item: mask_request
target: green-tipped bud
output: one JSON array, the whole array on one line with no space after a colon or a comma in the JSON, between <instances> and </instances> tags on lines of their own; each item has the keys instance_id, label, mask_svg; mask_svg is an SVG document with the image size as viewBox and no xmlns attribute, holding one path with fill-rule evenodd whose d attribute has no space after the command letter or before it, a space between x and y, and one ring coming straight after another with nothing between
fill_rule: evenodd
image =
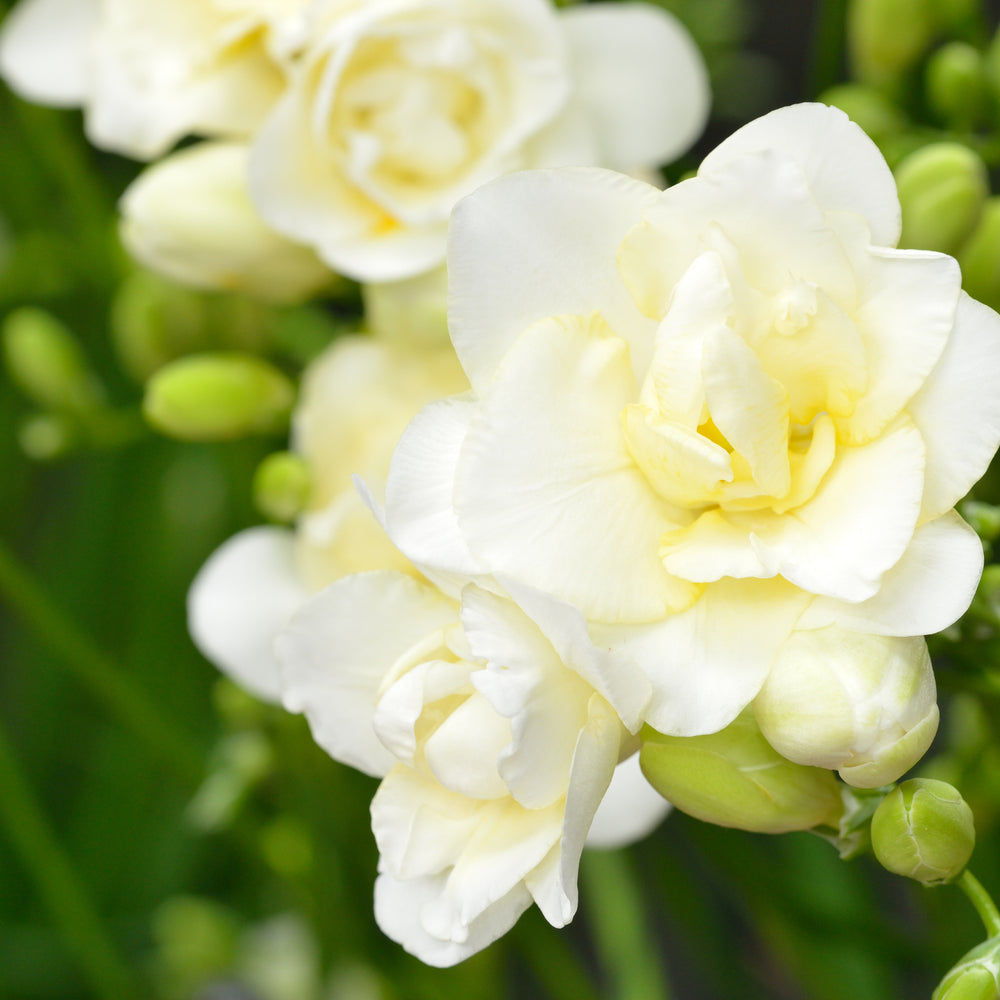
<instances>
[{"instance_id":1,"label":"green-tipped bud","mask_svg":"<svg viewBox=\"0 0 1000 1000\"><path fill-rule=\"evenodd\" d=\"M932 995L932 1000L996 1000L1000 995L1000 937L993 937L970 950L946 975Z\"/></svg>"},{"instance_id":2,"label":"green-tipped bud","mask_svg":"<svg viewBox=\"0 0 1000 1000\"><path fill-rule=\"evenodd\" d=\"M890 85L905 71L916 64L933 40L936 28L932 2L928 0L853 0L848 12L847 27L849 47L857 78L863 82L879 86Z\"/></svg>"},{"instance_id":3,"label":"green-tipped bud","mask_svg":"<svg viewBox=\"0 0 1000 1000\"><path fill-rule=\"evenodd\" d=\"M902 212L901 247L955 253L976 226L989 194L989 183L986 168L982 160L974 151L958 143L942 142L928 145L906 157L897 167L895 173Z\"/></svg>"},{"instance_id":4,"label":"green-tipped bud","mask_svg":"<svg viewBox=\"0 0 1000 1000\"><path fill-rule=\"evenodd\" d=\"M436 347L448 344L447 303L447 279L444 267L404 281L364 285L362 291L368 327L375 336L408 347L432 346Z\"/></svg>"},{"instance_id":5,"label":"green-tipped bud","mask_svg":"<svg viewBox=\"0 0 1000 1000\"><path fill-rule=\"evenodd\" d=\"M279 522L290 522L298 516L308 503L311 487L311 476L308 465L300 455L288 451L273 453L263 460L256 470L253 483L253 492L256 506L266 517Z\"/></svg>"},{"instance_id":6,"label":"green-tipped bud","mask_svg":"<svg viewBox=\"0 0 1000 1000\"><path fill-rule=\"evenodd\" d=\"M836 781L829 771L797 765L780 756L763 738L751 711L746 711L723 731L705 736L677 737L663 735L647 727L643 729L640 761L643 772L654 788L677 808L706 822L757 832L774 833L808 829L819 825L836 826L843 806Z\"/></svg>"},{"instance_id":7,"label":"green-tipped bud","mask_svg":"<svg viewBox=\"0 0 1000 1000\"><path fill-rule=\"evenodd\" d=\"M96 376L91 372L78 342L67 328L48 312L37 308L25 307L11 313L4 322L3 333L5 362L12 378L29 397L43 409L84 413L100 407L103 401L103 390Z\"/></svg>"},{"instance_id":8,"label":"green-tipped bud","mask_svg":"<svg viewBox=\"0 0 1000 1000\"><path fill-rule=\"evenodd\" d=\"M904 130L907 125L907 115L882 92L871 86L858 83L846 83L829 88L818 98L822 102L840 108L870 136L879 145Z\"/></svg>"},{"instance_id":9,"label":"green-tipped bud","mask_svg":"<svg viewBox=\"0 0 1000 1000\"><path fill-rule=\"evenodd\" d=\"M941 121L957 129L971 129L989 113L990 84L983 55L973 46L964 42L952 41L935 51L928 61L925 72L925 83L928 105Z\"/></svg>"},{"instance_id":10,"label":"green-tipped bud","mask_svg":"<svg viewBox=\"0 0 1000 1000\"><path fill-rule=\"evenodd\" d=\"M970 295L995 309L1000 308L1000 196L989 198L983 207L977 223L971 234L958 251L957 256L962 272L963 286Z\"/></svg>"},{"instance_id":11,"label":"green-tipped bud","mask_svg":"<svg viewBox=\"0 0 1000 1000\"><path fill-rule=\"evenodd\" d=\"M928 884L948 882L959 875L971 856L975 842L974 820L971 810L958 791L948 783L932 779L911 779L898 786L881 802L872 819L871 834L873 851L881 864L891 872Z\"/></svg>"},{"instance_id":12,"label":"green-tipped bud","mask_svg":"<svg viewBox=\"0 0 1000 1000\"><path fill-rule=\"evenodd\" d=\"M143 407L145 416L154 427L168 435L185 440L210 441L232 439L253 433L277 431L287 421L294 398L294 388L289 379L272 365L257 357L232 353L192 355L164 366L148 381Z\"/></svg>"},{"instance_id":13,"label":"green-tipped bud","mask_svg":"<svg viewBox=\"0 0 1000 1000\"><path fill-rule=\"evenodd\" d=\"M823 629L794 631L781 647L753 707L764 737L783 756L798 763L838 770L845 782L860 788L875 788L896 780L920 759L936 733L939 718L934 677L926 645L921 637L897 638L855 633L832 626Z\"/></svg>"}]
</instances>

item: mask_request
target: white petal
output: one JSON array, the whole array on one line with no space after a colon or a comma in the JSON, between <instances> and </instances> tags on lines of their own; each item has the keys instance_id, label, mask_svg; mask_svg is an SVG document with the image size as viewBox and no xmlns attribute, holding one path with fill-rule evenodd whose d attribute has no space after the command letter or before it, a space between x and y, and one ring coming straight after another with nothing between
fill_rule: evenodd
<instances>
[{"instance_id":1,"label":"white petal","mask_svg":"<svg viewBox=\"0 0 1000 1000\"><path fill-rule=\"evenodd\" d=\"M510 351L481 400L463 445L457 471L455 501L459 523L471 549L496 573L502 573L578 606L589 619L641 621L659 618L668 610L691 603L693 586L668 576L657 555L657 541L663 532L675 526L626 451L619 414L636 395L626 344L594 316L561 318L543 322L526 332Z\"/></svg>"},{"instance_id":2,"label":"white petal","mask_svg":"<svg viewBox=\"0 0 1000 1000\"><path fill-rule=\"evenodd\" d=\"M705 174L742 155L772 149L790 153L805 171L814 197L824 210L855 212L865 217L874 244L895 247L901 230L901 213L894 179L883 157L871 139L839 109L816 104L800 104L779 109L753 121L733 134L705 158L699 172Z\"/></svg>"},{"instance_id":3,"label":"white petal","mask_svg":"<svg viewBox=\"0 0 1000 1000\"><path fill-rule=\"evenodd\" d=\"M701 54L683 26L667 12L646 4L600 4L570 7L559 13L570 42L576 94L592 116L601 144L600 163L623 170L666 162L682 154L699 135L707 119L710 97L707 74Z\"/></svg>"},{"instance_id":4,"label":"white petal","mask_svg":"<svg viewBox=\"0 0 1000 1000\"><path fill-rule=\"evenodd\" d=\"M970 604L982 572L983 550L978 536L953 510L919 527L901 559L885 575L876 595L856 605L824 597L815 600L797 624L796 628L813 629L833 624L849 630L889 636L912 636L932 634L949 626L963 614Z\"/></svg>"},{"instance_id":5,"label":"white petal","mask_svg":"<svg viewBox=\"0 0 1000 1000\"><path fill-rule=\"evenodd\" d=\"M991 309L962 293L959 300L954 326L942 356L921 389L907 405L907 410L922 434L927 452L927 469L921 520L928 520L947 510L964 495L985 471L1000 442L1000 328L1000 317Z\"/></svg>"},{"instance_id":6,"label":"white petal","mask_svg":"<svg viewBox=\"0 0 1000 1000\"><path fill-rule=\"evenodd\" d=\"M458 611L453 603L431 587L401 573L384 571L354 575L337 582L308 601L278 638L276 646L281 664L285 708L306 715L317 743L336 759L370 774L383 774L396 760L378 739L372 723L380 684L400 658L456 619Z\"/></svg>"},{"instance_id":7,"label":"white petal","mask_svg":"<svg viewBox=\"0 0 1000 1000\"><path fill-rule=\"evenodd\" d=\"M188 626L193 639L204 655L241 685L266 701L277 702L281 699L280 672L273 648L275 636L310 595L296 568L294 558L294 535L290 530L274 527L257 527L239 533L220 546L199 571L188 593Z\"/></svg>"},{"instance_id":8,"label":"white petal","mask_svg":"<svg viewBox=\"0 0 1000 1000\"><path fill-rule=\"evenodd\" d=\"M453 342L473 388L479 391L489 381L502 357L525 329L543 318L566 314L589 315L597 309L615 332L629 338L636 370L644 370L655 338L655 323L641 316L619 276L616 261L617 247L628 230L640 220L644 205L661 194L654 187L602 169L567 169L518 173L493 181L459 203L453 212L448 244L449 321Z\"/></svg>"},{"instance_id":9,"label":"white petal","mask_svg":"<svg viewBox=\"0 0 1000 1000\"><path fill-rule=\"evenodd\" d=\"M586 848L611 849L625 846L644 838L655 829L671 809L670 803L654 790L641 771L638 754L634 754L617 765L609 787L597 810L586 840Z\"/></svg>"},{"instance_id":10,"label":"white petal","mask_svg":"<svg viewBox=\"0 0 1000 1000\"><path fill-rule=\"evenodd\" d=\"M47 105L72 107L85 104L88 94L88 73L92 34L98 25L98 0L21 0L4 20L0 40L0 73L11 88L26 99Z\"/></svg>"},{"instance_id":11,"label":"white petal","mask_svg":"<svg viewBox=\"0 0 1000 1000\"><path fill-rule=\"evenodd\" d=\"M627 652L650 678L654 690L646 721L661 732L682 737L716 732L729 724L756 695L767 674L779 645L786 639L808 600L809 596L781 580L724 580L709 586L692 608L652 625L591 628L595 643L610 644Z\"/></svg>"}]
</instances>

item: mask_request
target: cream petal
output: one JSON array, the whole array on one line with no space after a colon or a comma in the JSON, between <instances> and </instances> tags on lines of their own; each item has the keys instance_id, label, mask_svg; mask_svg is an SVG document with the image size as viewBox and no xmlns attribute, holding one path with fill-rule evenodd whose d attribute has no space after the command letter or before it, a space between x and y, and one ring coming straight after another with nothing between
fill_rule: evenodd
<instances>
[{"instance_id":1,"label":"cream petal","mask_svg":"<svg viewBox=\"0 0 1000 1000\"><path fill-rule=\"evenodd\" d=\"M628 845L644 838L652 832L670 811L671 805L647 781L639 765L639 755L635 753L617 765L610 784L593 819L586 840L586 848L613 849Z\"/></svg>"},{"instance_id":2,"label":"cream petal","mask_svg":"<svg viewBox=\"0 0 1000 1000\"><path fill-rule=\"evenodd\" d=\"M280 672L273 648L275 637L293 614L309 598L309 592L298 574L294 559L294 535L290 530L274 527L257 527L240 532L217 549L200 570L189 591L187 602L189 631L201 652L239 684L264 700L277 703L281 700Z\"/></svg>"},{"instance_id":3,"label":"cream petal","mask_svg":"<svg viewBox=\"0 0 1000 1000\"><path fill-rule=\"evenodd\" d=\"M814 629L833 624L848 630L888 636L908 636L932 634L948 627L966 611L975 592L983 568L983 550L978 536L953 510L917 528L909 545L901 558L884 576L878 592L866 601L852 604L828 598L817 598L795 626L801 629Z\"/></svg>"},{"instance_id":4,"label":"cream petal","mask_svg":"<svg viewBox=\"0 0 1000 1000\"><path fill-rule=\"evenodd\" d=\"M699 172L709 174L735 158L768 149L779 149L792 155L805 172L812 195L824 210L853 212L865 216L874 244L895 247L901 230L901 213L894 179L883 157L871 139L839 109L817 104L799 104L776 110L755 120L734 133L705 158Z\"/></svg>"},{"instance_id":5,"label":"cream petal","mask_svg":"<svg viewBox=\"0 0 1000 1000\"><path fill-rule=\"evenodd\" d=\"M598 317L549 319L526 332L512 348L482 398L461 450L454 497L459 523L472 551L492 569L578 606L589 619L648 621L693 600L693 588L668 576L657 555L657 538L673 524L625 450L619 413L636 396L626 343L611 334Z\"/></svg>"},{"instance_id":6,"label":"cream petal","mask_svg":"<svg viewBox=\"0 0 1000 1000\"><path fill-rule=\"evenodd\" d=\"M782 580L723 580L708 586L699 600L688 610L651 625L591 627L594 642L626 651L650 678L653 694L645 719L660 732L678 736L694 736L724 729L756 695L768 672L777 649L788 636L809 600L808 595Z\"/></svg>"},{"instance_id":7,"label":"cream petal","mask_svg":"<svg viewBox=\"0 0 1000 1000\"><path fill-rule=\"evenodd\" d=\"M98 26L99 10L98 0L21 0L4 19L0 39L0 74L12 89L27 100L59 107L75 107L86 103L89 90L89 60L93 33Z\"/></svg>"},{"instance_id":8,"label":"cream petal","mask_svg":"<svg viewBox=\"0 0 1000 1000\"><path fill-rule=\"evenodd\" d=\"M666 162L683 153L700 134L708 116L710 97L707 73L700 52L683 26L666 12L647 4L601 4L566 8L559 16L569 39L576 94L594 122L601 147L601 163L623 170Z\"/></svg>"},{"instance_id":9,"label":"cream petal","mask_svg":"<svg viewBox=\"0 0 1000 1000\"><path fill-rule=\"evenodd\" d=\"M589 315L597 309L613 329L629 337L636 371L645 371L655 335L655 324L640 315L617 273L616 249L627 231L641 218L644 206L661 194L653 187L619 174L591 168L516 173L493 181L459 203L453 212L448 241L449 321L453 342L474 390L484 390L504 355L527 328L543 318L566 314Z\"/></svg>"},{"instance_id":10,"label":"cream petal","mask_svg":"<svg viewBox=\"0 0 1000 1000\"><path fill-rule=\"evenodd\" d=\"M396 760L376 737L373 719L380 686L398 660L433 634L455 622L458 608L438 591L403 573L385 571L353 575L333 584L306 603L277 640L276 648L281 663L285 708L306 714L316 742L334 758L370 774L383 775Z\"/></svg>"},{"instance_id":11,"label":"cream petal","mask_svg":"<svg viewBox=\"0 0 1000 1000\"><path fill-rule=\"evenodd\" d=\"M927 470L921 519L928 520L947 510L964 495L985 471L1000 442L1000 326L1000 318L993 310L961 293L953 329L941 358L920 390L907 405L906 409L921 432L927 452Z\"/></svg>"}]
</instances>

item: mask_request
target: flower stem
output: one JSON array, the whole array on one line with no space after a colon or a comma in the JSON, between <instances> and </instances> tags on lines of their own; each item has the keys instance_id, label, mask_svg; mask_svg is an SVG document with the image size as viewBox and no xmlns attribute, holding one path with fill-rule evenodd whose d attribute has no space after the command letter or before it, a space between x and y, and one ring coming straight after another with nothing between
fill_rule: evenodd
<instances>
[{"instance_id":1,"label":"flower stem","mask_svg":"<svg viewBox=\"0 0 1000 1000\"><path fill-rule=\"evenodd\" d=\"M610 981L609 997L619 1000L669 1000L671 993L649 932L649 925L630 859L624 851L585 851L581 863L581 875L585 885L585 896L590 902L586 915L595 940L596 948Z\"/></svg>"},{"instance_id":2,"label":"flower stem","mask_svg":"<svg viewBox=\"0 0 1000 1000\"><path fill-rule=\"evenodd\" d=\"M83 884L79 881L67 856L58 843L37 802L0 725L0 821L49 910L75 952L86 976L98 996L111 1000L140 996L138 986L107 931Z\"/></svg>"},{"instance_id":3,"label":"flower stem","mask_svg":"<svg viewBox=\"0 0 1000 1000\"><path fill-rule=\"evenodd\" d=\"M955 882L964 892L976 910L985 927L988 937L994 937L1000 934L1000 911L990 895L967 868Z\"/></svg>"},{"instance_id":4,"label":"flower stem","mask_svg":"<svg viewBox=\"0 0 1000 1000\"><path fill-rule=\"evenodd\" d=\"M7 546L0 539L0 596L70 672L167 765L186 784L196 786L204 775L204 756L179 725L165 716L115 665L59 608L19 562Z\"/></svg>"}]
</instances>

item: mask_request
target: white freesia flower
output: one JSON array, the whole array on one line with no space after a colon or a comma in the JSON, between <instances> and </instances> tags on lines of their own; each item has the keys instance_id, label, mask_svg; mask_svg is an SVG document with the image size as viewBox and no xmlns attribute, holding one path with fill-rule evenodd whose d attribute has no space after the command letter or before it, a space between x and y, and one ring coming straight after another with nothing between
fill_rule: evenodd
<instances>
[{"instance_id":1,"label":"white freesia flower","mask_svg":"<svg viewBox=\"0 0 1000 1000\"><path fill-rule=\"evenodd\" d=\"M411 564L392 546L353 486L352 476L361 474L379 499L394 446L406 424L423 405L440 396L459 391L467 384L451 348L418 352L360 336L339 339L305 371L299 404L293 419L293 447L305 459L313 479L310 502L294 530L272 526L252 528L235 535L211 556L193 583L189 596L189 627L196 644L209 659L258 696L274 701L280 700L280 685L272 649L274 636L309 595L344 575L370 569L398 569L413 572Z\"/></svg>"},{"instance_id":2,"label":"white freesia flower","mask_svg":"<svg viewBox=\"0 0 1000 1000\"><path fill-rule=\"evenodd\" d=\"M662 193L621 175L595 170L527 172L497 180L460 203L453 218L449 255L451 335L475 395L429 405L402 437L387 484L387 529L402 550L428 572L502 573L579 607L605 643L625 643L653 682L647 722L665 734L691 735L719 730L757 695L791 630L832 627L885 636L919 636L954 622L971 600L983 564L980 541L951 508L984 471L1000 440L1000 318L961 292L957 264L940 253L895 250L901 220L892 175L871 141L837 109L803 104L775 112L738 131L707 158L697 176Z\"/></svg>"},{"instance_id":3,"label":"white freesia flower","mask_svg":"<svg viewBox=\"0 0 1000 1000\"><path fill-rule=\"evenodd\" d=\"M300 43L307 0L22 0L5 21L0 39L0 74L23 96L42 103L84 107L87 136L97 146L142 159L159 156L184 135L246 136L253 132L284 89L289 60Z\"/></svg>"},{"instance_id":4,"label":"white freesia flower","mask_svg":"<svg viewBox=\"0 0 1000 1000\"><path fill-rule=\"evenodd\" d=\"M634 749L650 686L628 657L593 646L578 610L530 589L512 586L502 595L470 585L461 590L460 604L434 587L401 573L381 572L346 577L310 600L278 639L287 708L306 713L317 741L334 757L383 779L372 805L373 830L381 853L374 908L381 929L425 962L446 967L464 959L504 934L533 900L557 928L570 921L577 907L577 867L588 831L618 763ZM624 784L647 805L606 813L598 823L604 843L621 843L646 833L667 807L648 787L630 788L637 773L630 764L623 771Z\"/></svg>"},{"instance_id":5,"label":"white freesia flower","mask_svg":"<svg viewBox=\"0 0 1000 1000\"><path fill-rule=\"evenodd\" d=\"M143 265L179 283L201 288L246 293L271 302L299 301L311 295L332 281L331 273L312 251L277 234L263 223L250 199L247 184L248 148L237 142L203 142L176 152L148 167L126 191L120 202L120 236L128 252Z\"/></svg>"},{"instance_id":6,"label":"white freesia flower","mask_svg":"<svg viewBox=\"0 0 1000 1000\"><path fill-rule=\"evenodd\" d=\"M444 260L447 219L456 200L489 179L514 169L559 164L601 164L626 168L657 164L682 152L699 133L707 113L708 96L704 64L688 35L670 15L646 4L593 4L557 12L547 0L321 0L311 8L308 39L291 83L256 139L251 162L251 190L264 219L294 240L310 244L337 271L366 282L397 280L431 269Z\"/></svg>"}]
</instances>

